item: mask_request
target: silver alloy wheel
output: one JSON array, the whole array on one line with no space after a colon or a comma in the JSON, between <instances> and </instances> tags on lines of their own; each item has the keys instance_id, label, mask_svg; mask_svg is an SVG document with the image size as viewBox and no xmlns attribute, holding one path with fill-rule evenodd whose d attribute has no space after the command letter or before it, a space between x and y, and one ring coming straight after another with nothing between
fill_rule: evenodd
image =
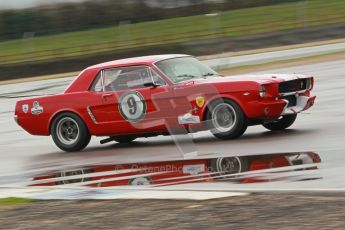
<instances>
[{"instance_id":1,"label":"silver alloy wheel","mask_svg":"<svg viewBox=\"0 0 345 230\"><path fill-rule=\"evenodd\" d=\"M65 144L66 145L72 145L76 143L78 139L80 134L80 130L78 125L76 121L73 118L69 117L64 117L66 118L62 118L58 123L56 127L56 131L57 137L61 143Z\"/></svg>"},{"instance_id":2,"label":"silver alloy wheel","mask_svg":"<svg viewBox=\"0 0 345 230\"><path fill-rule=\"evenodd\" d=\"M240 157L220 157L222 158L218 158L217 161L216 165L217 167L217 171L221 174L234 174L238 173L242 171L242 167L241 160L238 158Z\"/></svg>"},{"instance_id":3,"label":"silver alloy wheel","mask_svg":"<svg viewBox=\"0 0 345 230\"><path fill-rule=\"evenodd\" d=\"M220 103L213 109L212 114L212 119L213 131L220 133L225 132L227 132L233 129L236 124L237 120L236 112L234 108L229 104L225 103Z\"/></svg>"}]
</instances>

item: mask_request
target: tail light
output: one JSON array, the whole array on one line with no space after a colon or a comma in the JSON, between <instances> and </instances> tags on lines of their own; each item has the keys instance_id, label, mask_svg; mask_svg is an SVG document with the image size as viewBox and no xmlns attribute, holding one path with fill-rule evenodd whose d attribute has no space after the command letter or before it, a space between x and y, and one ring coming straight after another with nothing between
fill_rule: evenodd
<instances>
[{"instance_id":1,"label":"tail light","mask_svg":"<svg viewBox=\"0 0 345 230\"><path fill-rule=\"evenodd\" d=\"M15 124L19 124L18 121L18 116L17 115L13 115L15 116L13 117L15 122L17 123Z\"/></svg>"}]
</instances>

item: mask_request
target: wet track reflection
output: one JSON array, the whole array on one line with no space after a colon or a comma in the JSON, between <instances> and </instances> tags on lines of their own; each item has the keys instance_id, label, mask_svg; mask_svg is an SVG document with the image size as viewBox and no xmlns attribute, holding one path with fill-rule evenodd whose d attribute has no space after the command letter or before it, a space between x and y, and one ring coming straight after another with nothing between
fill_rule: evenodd
<instances>
[{"instance_id":1,"label":"wet track reflection","mask_svg":"<svg viewBox=\"0 0 345 230\"><path fill-rule=\"evenodd\" d=\"M304 152L248 155L211 154L170 160L132 162L118 161L116 154L112 154L108 151L97 151L98 156L93 158L89 156L82 161L82 153L73 153L68 156L61 157L58 153L48 154L43 157L33 157L27 162L26 169L12 175L4 175L0 177L5 183L1 183L0 196L5 196L10 193L20 197L39 199L117 199L119 195L126 198L134 192L139 193L138 198L152 198L152 193L166 191L182 192L182 198L188 199L189 195L195 192L217 192L226 193L258 191L273 191L290 190L297 191L337 189L345 188L344 183L334 187L329 179L330 174L329 167L324 168L324 163L320 154L313 152ZM66 164L61 158L67 159L74 164ZM176 194L169 194L167 198L176 198Z\"/></svg>"},{"instance_id":2,"label":"wet track reflection","mask_svg":"<svg viewBox=\"0 0 345 230\"><path fill-rule=\"evenodd\" d=\"M197 158L185 160L156 162L107 165L81 165L75 168L46 172L40 175L35 176L29 186L53 186L74 185L79 186L102 187L125 186L129 185L134 186L144 185L149 186L165 186L179 184L210 182L215 182L220 181L232 183L254 183L274 181L298 181L319 178L309 173L300 173L304 170L316 170L319 163L321 163L321 158L317 153L311 152L297 153L273 154L250 156L224 156L216 158Z\"/></svg>"}]
</instances>

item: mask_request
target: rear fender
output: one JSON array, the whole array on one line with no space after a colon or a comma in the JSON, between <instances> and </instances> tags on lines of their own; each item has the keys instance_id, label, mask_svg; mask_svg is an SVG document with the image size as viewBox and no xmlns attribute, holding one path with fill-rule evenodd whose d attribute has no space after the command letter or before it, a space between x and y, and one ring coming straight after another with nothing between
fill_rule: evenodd
<instances>
[{"instance_id":1,"label":"rear fender","mask_svg":"<svg viewBox=\"0 0 345 230\"><path fill-rule=\"evenodd\" d=\"M88 128L89 130L88 124L85 120L84 116L79 112L76 110L72 109L68 108L70 109L61 109L57 111L53 114L49 120L49 124L48 128L49 126L48 132L50 136L51 132L51 126L55 118L59 115L63 113L73 113L80 117Z\"/></svg>"}]
</instances>

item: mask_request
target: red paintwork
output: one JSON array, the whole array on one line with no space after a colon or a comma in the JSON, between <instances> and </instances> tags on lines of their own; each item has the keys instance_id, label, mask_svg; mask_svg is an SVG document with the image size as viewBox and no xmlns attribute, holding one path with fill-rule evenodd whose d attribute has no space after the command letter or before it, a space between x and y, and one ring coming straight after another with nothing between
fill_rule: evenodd
<instances>
[{"instance_id":1,"label":"red paintwork","mask_svg":"<svg viewBox=\"0 0 345 230\"><path fill-rule=\"evenodd\" d=\"M211 181L212 177L208 168L208 159L202 160L169 161L165 162L144 163L113 165L87 166L82 168L89 170L90 173L113 172L120 170L137 170L139 171L114 174L103 176L99 176L87 177L87 181L92 182L87 186L94 187L101 187L120 186L131 185L131 180L137 178L149 178L149 181L153 184L160 185L172 183L177 184L182 183L186 183L187 177L192 175L196 176L199 175L197 180L188 182L188 183L199 182L204 182ZM45 179L50 179L60 177L59 173L48 173L50 174L35 177L33 180L38 182ZM59 184L77 183L76 182L64 181L61 178L62 182L50 182L33 184L32 186L53 186ZM202 167L203 170L195 174L191 174L184 171L184 168L190 166L198 166L198 168ZM144 175L155 173L155 175L146 176ZM105 182L98 182L101 180L108 180Z\"/></svg>"},{"instance_id":2,"label":"red paintwork","mask_svg":"<svg viewBox=\"0 0 345 230\"><path fill-rule=\"evenodd\" d=\"M287 167L293 165L294 165L293 160L294 159L299 159L301 160L300 164L302 164L321 163L321 159L319 155L317 153L311 152L304 152L306 153L290 154L282 154L274 155L274 157L270 156L269 155L258 158L251 161L248 171L262 170L266 169L270 169L282 167ZM270 180L259 178L261 177L250 177L248 178L243 179L239 182L244 183L252 183L267 182ZM318 169L317 166L312 166L314 167L310 167L304 168L307 170L313 170ZM304 162L302 159L304 158Z\"/></svg>"},{"instance_id":3,"label":"red paintwork","mask_svg":"<svg viewBox=\"0 0 345 230\"><path fill-rule=\"evenodd\" d=\"M193 115L199 116L203 120L207 104L218 98L228 98L238 103L248 119L265 120L279 118L286 104L284 100L278 100L278 84L285 79L271 75L267 75L256 77L252 76L222 77L188 81L177 84L173 84L154 64L157 61L172 58L182 57L186 55L158 55L114 61L92 66L82 71L72 84L68 87L64 93L58 95L41 97L18 101L15 110L15 114L18 118L18 124L31 134L36 135L50 135L50 126L54 117L61 112L72 112L80 116L87 126L91 135L99 136L144 135L167 133L167 123L171 129L181 127L177 121L177 116L193 111ZM130 123L121 116L118 110L118 98L127 91L115 91L111 97L102 98L103 92L93 92L89 90L96 76L101 70L116 67L135 65L146 65L152 68L166 81L168 85L154 88L152 87L137 89L145 98L147 105L147 113L144 120L137 123ZM38 115L23 112L22 105L27 104L30 110L36 100L44 108L44 112ZM196 96L204 96L205 104L199 109L195 104ZM266 86L267 94L263 99L259 95L259 89L262 84ZM206 129L202 124L190 126L196 131ZM96 118L97 124L92 120L87 111L88 106ZM313 104L314 98L308 104L308 108ZM310 95L308 90L304 95ZM250 93L245 97L244 93Z\"/></svg>"}]
</instances>

